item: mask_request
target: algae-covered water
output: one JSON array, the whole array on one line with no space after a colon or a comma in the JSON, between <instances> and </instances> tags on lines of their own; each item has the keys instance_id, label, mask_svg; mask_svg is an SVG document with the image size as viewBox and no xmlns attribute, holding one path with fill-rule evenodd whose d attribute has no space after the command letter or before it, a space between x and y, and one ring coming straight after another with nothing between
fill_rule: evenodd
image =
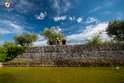
<instances>
[{"instance_id":1,"label":"algae-covered water","mask_svg":"<svg viewBox=\"0 0 124 83\"><path fill-rule=\"evenodd\" d=\"M124 67L0 67L0 83L124 83Z\"/></svg>"}]
</instances>

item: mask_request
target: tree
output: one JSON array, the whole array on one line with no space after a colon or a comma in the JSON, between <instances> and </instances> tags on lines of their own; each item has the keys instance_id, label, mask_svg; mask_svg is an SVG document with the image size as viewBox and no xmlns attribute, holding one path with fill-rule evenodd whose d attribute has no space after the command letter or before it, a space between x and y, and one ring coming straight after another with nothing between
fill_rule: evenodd
<instances>
[{"instance_id":1,"label":"tree","mask_svg":"<svg viewBox=\"0 0 124 83\"><path fill-rule=\"evenodd\" d=\"M15 42L19 45L24 46L28 46L33 45L31 44L37 40L37 35L35 33L31 33L27 32L28 33L25 33L21 35L16 35L14 38Z\"/></svg>"},{"instance_id":2,"label":"tree","mask_svg":"<svg viewBox=\"0 0 124 83\"><path fill-rule=\"evenodd\" d=\"M120 42L124 42L124 19L123 21L119 21L115 20L110 22L109 23L107 30L106 30L108 35L114 39L115 41Z\"/></svg>"},{"instance_id":3,"label":"tree","mask_svg":"<svg viewBox=\"0 0 124 83\"><path fill-rule=\"evenodd\" d=\"M103 43L101 38L100 37L101 33L96 34L98 33L94 34L91 39L86 40L87 42L87 44L102 44Z\"/></svg>"},{"instance_id":4,"label":"tree","mask_svg":"<svg viewBox=\"0 0 124 83\"><path fill-rule=\"evenodd\" d=\"M60 33L62 32L58 32L54 29L56 28L49 28L51 29L45 28L43 32L40 33L40 35L46 37L48 39L47 42L49 45L55 45L56 43L56 39L59 38L61 40L65 37L64 34Z\"/></svg>"},{"instance_id":5,"label":"tree","mask_svg":"<svg viewBox=\"0 0 124 83\"><path fill-rule=\"evenodd\" d=\"M17 46L18 45L14 42L11 42L5 41L3 45L5 47L13 46Z\"/></svg>"}]
</instances>

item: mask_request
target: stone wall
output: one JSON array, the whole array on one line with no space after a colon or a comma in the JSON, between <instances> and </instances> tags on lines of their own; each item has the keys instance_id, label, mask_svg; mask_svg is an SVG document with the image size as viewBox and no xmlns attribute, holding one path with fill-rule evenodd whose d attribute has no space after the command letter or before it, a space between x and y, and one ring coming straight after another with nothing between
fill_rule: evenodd
<instances>
[{"instance_id":1,"label":"stone wall","mask_svg":"<svg viewBox=\"0 0 124 83\"><path fill-rule=\"evenodd\" d=\"M34 66L66 66L85 66L83 65L89 66L108 65L112 65L110 66L117 65L123 65L124 63L124 44L113 44L109 45L76 45L58 46L52 46L34 47L29 47L24 53L20 55L12 61L26 61L25 65L28 65L26 64L27 62L29 67L31 65ZM20 64L22 63L18 63L18 65ZM7 63L6 64L7 66ZM35 65L32 65L33 64Z\"/></svg>"}]
</instances>

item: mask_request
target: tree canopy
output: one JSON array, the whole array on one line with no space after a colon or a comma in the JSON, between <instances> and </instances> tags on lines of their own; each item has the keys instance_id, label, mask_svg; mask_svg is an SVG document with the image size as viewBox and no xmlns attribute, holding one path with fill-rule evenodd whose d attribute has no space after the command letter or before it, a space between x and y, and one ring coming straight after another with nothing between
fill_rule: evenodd
<instances>
[{"instance_id":1,"label":"tree canopy","mask_svg":"<svg viewBox=\"0 0 124 83\"><path fill-rule=\"evenodd\" d=\"M119 42L123 42L124 40L124 20L120 21L115 20L110 22L109 23L107 30L107 34L115 40Z\"/></svg>"},{"instance_id":2,"label":"tree canopy","mask_svg":"<svg viewBox=\"0 0 124 83\"><path fill-rule=\"evenodd\" d=\"M49 28L51 29L45 28L43 32L40 33L40 35L46 37L48 39L47 42L49 45L55 45L56 43L56 39L59 38L61 40L65 37L63 33L59 32L56 31L55 28Z\"/></svg>"},{"instance_id":3,"label":"tree canopy","mask_svg":"<svg viewBox=\"0 0 124 83\"><path fill-rule=\"evenodd\" d=\"M31 44L37 40L37 34L33 33L26 32L28 33L25 33L21 35L16 35L14 38L15 42L19 45L24 46L28 46L33 45Z\"/></svg>"}]
</instances>

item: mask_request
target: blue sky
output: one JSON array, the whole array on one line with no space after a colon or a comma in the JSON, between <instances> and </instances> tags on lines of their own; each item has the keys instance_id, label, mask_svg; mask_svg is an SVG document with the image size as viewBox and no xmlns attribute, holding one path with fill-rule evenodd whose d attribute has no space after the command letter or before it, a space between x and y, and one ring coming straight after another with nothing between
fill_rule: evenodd
<instances>
[{"instance_id":1,"label":"blue sky","mask_svg":"<svg viewBox=\"0 0 124 83\"><path fill-rule=\"evenodd\" d=\"M69 44L81 43L85 43L85 40L89 38L95 33L100 32L98 31L103 31L101 36L104 40L108 38L108 37L105 32L104 32L107 27L109 21L116 19L120 20L124 19L124 5L123 7L124 0L0 0L0 33L2 37L1 39L0 37L0 44L1 44L5 41L13 41L13 36L18 35L16 34L21 34L25 32L34 32L38 34L42 31L43 31L45 27L52 28L50 27L54 27L58 32L63 32L67 38ZM38 40L33 44L38 45L46 45L46 39L43 37L39 35L38 36ZM4 5L6 1L9 1L11 4L12 5L8 8L7 9Z\"/></svg>"}]
</instances>

